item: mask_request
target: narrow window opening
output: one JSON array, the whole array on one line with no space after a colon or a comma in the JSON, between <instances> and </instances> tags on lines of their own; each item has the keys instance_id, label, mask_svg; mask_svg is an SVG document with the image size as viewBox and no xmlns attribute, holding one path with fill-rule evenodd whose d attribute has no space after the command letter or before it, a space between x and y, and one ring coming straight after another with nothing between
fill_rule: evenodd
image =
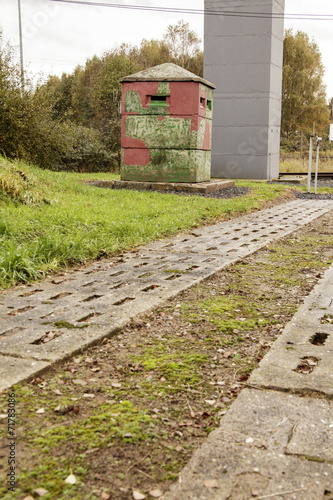
<instances>
[{"instance_id":1,"label":"narrow window opening","mask_svg":"<svg viewBox=\"0 0 333 500\"><path fill-rule=\"evenodd\" d=\"M208 110L210 110L211 112L212 108L212 100L207 100L207 106Z\"/></svg>"},{"instance_id":2,"label":"narrow window opening","mask_svg":"<svg viewBox=\"0 0 333 500\"><path fill-rule=\"evenodd\" d=\"M206 104L206 99L202 97L200 97L200 103L201 107L202 107L204 108Z\"/></svg>"},{"instance_id":3,"label":"narrow window opening","mask_svg":"<svg viewBox=\"0 0 333 500\"><path fill-rule=\"evenodd\" d=\"M150 96L150 105L155 106L167 106L167 96L164 96L156 95L154 96Z\"/></svg>"}]
</instances>

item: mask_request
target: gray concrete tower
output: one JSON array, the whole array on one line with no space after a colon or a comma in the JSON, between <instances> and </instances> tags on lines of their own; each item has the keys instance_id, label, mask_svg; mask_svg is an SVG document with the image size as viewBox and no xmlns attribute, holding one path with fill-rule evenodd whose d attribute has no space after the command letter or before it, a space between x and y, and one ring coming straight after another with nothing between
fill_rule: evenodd
<instances>
[{"instance_id":1,"label":"gray concrete tower","mask_svg":"<svg viewBox=\"0 0 333 500\"><path fill-rule=\"evenodd\" d=\"M279 158L283 51L284 22L282 17L275 14L284 14L285 0L205 0L204 72L204 77L216 85L213 120L212 177L267 179L276 178L279 172ZM236 15L220 15L222 10Z\"/></svg>"}]
</instances>

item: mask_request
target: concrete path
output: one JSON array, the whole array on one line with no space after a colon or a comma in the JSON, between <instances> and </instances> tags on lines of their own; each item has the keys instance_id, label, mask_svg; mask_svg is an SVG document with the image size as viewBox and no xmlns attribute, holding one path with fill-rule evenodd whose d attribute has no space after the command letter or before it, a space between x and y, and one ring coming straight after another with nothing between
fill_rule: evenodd
<instances>
[{"instance_id":1,"label":"concrete path","mask_svg":"<svg viewBox=\"0 0 333 500\"><path fill-rule=\"evenodd\" d=\"M180 476L179 481L163 499L168 500L233 500L262 499L333 500L333 272L333 265L299 309L248 381L249 388L243 390L227 414L222 418L220 428L213 432L205 443L194 455Z\"/></svg>"},{"instance_id":2,"label":"concrete path","mask_svg":"<svg viewBox=\"0 0 333 500\"><path fill-rule=\"evenodd\" d=\"M151 309L236 261L252 253L273 241L291 233L320 216L333 209L333 201L297 200L235 219L204 227L156 242L124 255L92 264L88 267L70 271L36 284L21 287L2 293L0 297L0 392L14 384L40 374L52 365L73 355L115 333L137 315Z\"/></svg>"}]
</instances>

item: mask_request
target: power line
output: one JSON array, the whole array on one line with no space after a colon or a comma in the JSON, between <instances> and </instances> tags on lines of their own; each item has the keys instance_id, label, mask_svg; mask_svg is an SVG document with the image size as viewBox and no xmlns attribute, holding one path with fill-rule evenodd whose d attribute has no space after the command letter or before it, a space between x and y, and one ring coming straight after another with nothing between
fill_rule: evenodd
<instances>
[{"instance_id":1,"label":"power line","mask_svg":"<svg viewBox=\"0 0 333 500\"><path fill-rule=\"evenodd\" d=\"M231 17L261 18L265 19L269 18L282 19L302 20L333 21L333 15L327 14L294 14L274 13L270 14L262 12L238 12L230 10L215 9L217 10L199 9L173 8L165 7L158 7L139 5L122 4L93 1L75 0L49 0L49 1L66 4L73 4L90 6L116 8L120 9L137 10L156 12L171 13L205 15L214 15Z\"/></svg>"}]
</instances>

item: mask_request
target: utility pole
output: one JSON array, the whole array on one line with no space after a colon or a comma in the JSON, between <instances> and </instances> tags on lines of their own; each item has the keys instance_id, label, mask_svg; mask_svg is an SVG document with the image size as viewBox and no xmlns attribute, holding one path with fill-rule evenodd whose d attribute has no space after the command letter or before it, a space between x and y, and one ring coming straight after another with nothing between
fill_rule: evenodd
<instances>
[{"instance_id":1,"label":"utility pole","mask_svg":"<svg viewBox=\"0 0 333 500\"><path fill-rule=\"evenodd\" d=\"M21 0L18 0L18 9L19 25L19 29L20 49L20 55L21 75L21 82L22 92L24 89L24 70L23 53L23 49L22 32L22 28L21 9Z\"/></svg>"}]
</instances>

